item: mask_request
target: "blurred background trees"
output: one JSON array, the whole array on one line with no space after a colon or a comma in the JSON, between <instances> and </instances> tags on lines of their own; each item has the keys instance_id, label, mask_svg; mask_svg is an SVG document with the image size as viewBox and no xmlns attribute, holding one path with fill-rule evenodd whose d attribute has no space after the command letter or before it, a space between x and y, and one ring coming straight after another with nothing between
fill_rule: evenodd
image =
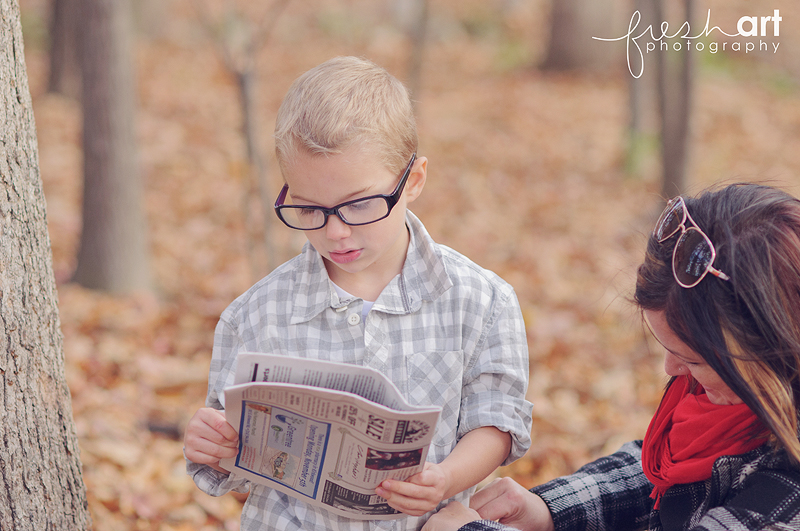
<instances>
[{"instance_id":1,"label":"blurred background trees","mask_svg":"<svg viewBox=\"0 0 800 531\"><path fill-rule=\"evenodd\" d=\"M131 90L135 78L131 45L132 12L129 2L103 2L99 0L50 0L50 42L48 90L73 96L80 87L80 78L87 79L81 94L84 123L84 200L81 240L74 280L87 287L121 292L152 289L146 227L141 204L141 189L134 132L136 96ZM280 253L272 235L270 175L256 112L259 91L257 60L290 0L256 4L206 0L195 4L198 22L207 31L238 88L246 159L241 207L248 229L247 253L254 279L275 267ZM656 83L632 79L629 89L631 125L628 161L639 159L642 106L651 101L658 105L662 184L662 194L667 197L683 192L687 161L693 62L690 53L667 58L667 53L656 56ZM599 72L617 69L622 51L593 45L592 38L621 27L615 20L622 11L620 0L567 0L550 4L548 39L539 66L546 71ZM386 5L404 16L409 43L406 78L416 102L419 97L429 16L429 0L393 0ZM641 27L665 20L666 0L637 0L634 7L647 15ZM682 13L690 23L694 0L684 0ZM513 9L514 2L503 7L507 11ZM654 98L642 94L652 90Z\"/></svg>"},{"instance_id":2,"label":"blurred background trees","mask_svg":"<svg viewBox=\"0 0 800 531\"><path fill-rule=\"evenodd\" d=\"M59 93L76 98L79 98L80 82L78 55L78 43L80 23L78 0L51 0L50 9L49 40L50 38L49 55L48 91Z\"/></svg>"},{"instance_id":3,"label":"blurred background trees","mask_svg":"<svg viewBox=\"0 0 800 531\"><path fill-rule=\"evenodd\" d=\"M611 53L601 47L590 45L592 36L602 36L617 25L614 19L616 13L614 0L563 0L552 2L551 7L549 35L545 57L541 64L542 68L552 70L595 70L608 69L617 62L619 54Z\"/></svg>"},{"instance_id":4,"label":"blurred background trees","mask_svg":"<svg viewBox=\"0 0 800 531\"><path fill-rule=\"evenodd\" d=\"M686 52L677 54L659 53L656 58L657 74L657 96L660 124L661 169L662 179L662 194L665 199L684 193L686 189L690 145L690 134L696 63L695 54ZM696 4L695 0L683 0L677 12L668 13L666 0L650 0L652 4L651 12L654 25L667 20L673 29L667 34L687 35L682 24L689 23L689 35L698 35L701 30L697 27ZM684 39L679 38L670 43L679 42L684 48L688 45Z\"/></svg>"},{"instance_id":5,"label":"blurred background trees","mask_svg":"<svg viewBox=\"0 0 800 531\"><path fill-rule=\"evenodd\" d=\"M247 253L254 281L262 277L265 271L270 271L278 265L277 259L278 251L272 236L273 220L270 175L266 156L263 149L262 130L257 112L260 89L257 67L258 60L279 20L281 12L285 9L290 0L275 0L271 2L245 3L227 2L223 4L200 1L195 4L200 22L205 28L216 47L225 67L236 82L242 123L241 130L245 145L247 165L245 172L246 185L243 189L241 202L247 228Z\"/></svg>"},{"instance_id":6,"label":"blurred background trees","mask_svg":"<svg viewBox=\"0 0 800 531\"><path fill-rule=\"evenodd\" d=\"M79 24L71 23L69 29L79 32L72 42L78 44L81 81L81 106L83 113L83 158L84 176L81 238L74 280L85 287L120 293L151 288L151 283L146 220L144 216L135 127L136 91L134 66L131 4L126 0L71 0L75 4L68 6L79 13ZM52 55L50 65L60 64ZM55 6L66 0L54 0ZM72 43L65 39L66 47Z\"/></svg>"}]
</instances>

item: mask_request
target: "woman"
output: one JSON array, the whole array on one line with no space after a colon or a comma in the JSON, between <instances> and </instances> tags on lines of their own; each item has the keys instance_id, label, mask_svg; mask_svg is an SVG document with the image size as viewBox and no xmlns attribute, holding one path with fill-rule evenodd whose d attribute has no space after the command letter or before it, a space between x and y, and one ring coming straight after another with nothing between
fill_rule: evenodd
<instances>
[{"instance_id":1,"label":"woman","mask_svg":"<svg viewBox=\"0 0 800 531\"><path fill-rule=\"evenodd\" d=\"M626 444L616 453L584 466L577 472L527 491L508 478L497 480L475 494L469 508L453 503L428 520L424 531L454 530L469 531L513 528L538 531L584 529L619 531L648 528L652 531L695 530L775 530L800 529L800 442L798 438L798 407L800 392L800 201L781 191L766 186L740 184L704 193L695 199L675 198L668 204L649 239L644 263L639 267L634 298L652 334L665 348L665 370L671 379L643 440Z\"/></svg>"}]
</instances>

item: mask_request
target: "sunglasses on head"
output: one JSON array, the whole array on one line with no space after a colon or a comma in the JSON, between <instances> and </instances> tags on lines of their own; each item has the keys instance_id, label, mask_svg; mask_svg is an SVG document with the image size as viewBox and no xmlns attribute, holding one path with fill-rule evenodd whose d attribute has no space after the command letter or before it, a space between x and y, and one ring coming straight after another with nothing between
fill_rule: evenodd
<instances>
[{"instance_id":1,"label":"sunglasses on head","mask_svg":"<svg viewBox=\"0 0 800 531\"><path fill-rule=\"evenodd\" d=\"M716 251L710 239L698 226L689 214L685 203L682 197L678 196L670 201L660 216L653 231L653 236L660 244L680 231L680 236L675 244L672 260L672 269L674 277L679 285L685 288L691 288L695 286L709 273L725 281L729 281L730 277L712 266L716 256ZM692 225L687 228L687 222Z\"/></svg>"}]
</instances>

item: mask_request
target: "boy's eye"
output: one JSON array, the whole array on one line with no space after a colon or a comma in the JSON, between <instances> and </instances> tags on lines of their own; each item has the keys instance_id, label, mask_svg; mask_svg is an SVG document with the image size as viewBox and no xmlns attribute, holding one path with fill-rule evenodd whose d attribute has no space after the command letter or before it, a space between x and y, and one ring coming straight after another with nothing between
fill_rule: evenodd
<instances>
[{"instance_id":1,"label":"boy's eye","mask_svg":"<svg viewBox=\"0 0 800 531\"><path fill-rule=\"evenodd\" d=\"M310 209L307 208L303 209L296 209L298 217L312 217L319 213L316 209Z\"/></svg>"},{"instance_id":2,"label":"boy's eye","mask_svg":"<svg viewBox=\"0 0 800 531\"><path fill-rule=\"evenodd\" d=\"M347 208L354 211L361 210L366 210L372 207L372 206L375 200L369 200L361 201L348 205Z\"/></svg>"}]
</instances>

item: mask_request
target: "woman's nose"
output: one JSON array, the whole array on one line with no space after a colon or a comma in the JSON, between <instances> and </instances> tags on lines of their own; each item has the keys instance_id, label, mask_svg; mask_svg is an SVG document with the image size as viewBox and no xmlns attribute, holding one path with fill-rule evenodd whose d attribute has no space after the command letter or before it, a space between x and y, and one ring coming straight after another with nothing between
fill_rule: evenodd
<instances>
[{"instance_id":1,"label":"woman's nose","mask_svg":"<svg viewBox=\"0 0 800 531\"><path fill-rule=\"evenodd\" d=\"M668 351L665 351L664 369L666 374L670 376L676 376L680 375L684 373L685 364L678 358L674 355Z\"/></svg>"}]
</instances>

